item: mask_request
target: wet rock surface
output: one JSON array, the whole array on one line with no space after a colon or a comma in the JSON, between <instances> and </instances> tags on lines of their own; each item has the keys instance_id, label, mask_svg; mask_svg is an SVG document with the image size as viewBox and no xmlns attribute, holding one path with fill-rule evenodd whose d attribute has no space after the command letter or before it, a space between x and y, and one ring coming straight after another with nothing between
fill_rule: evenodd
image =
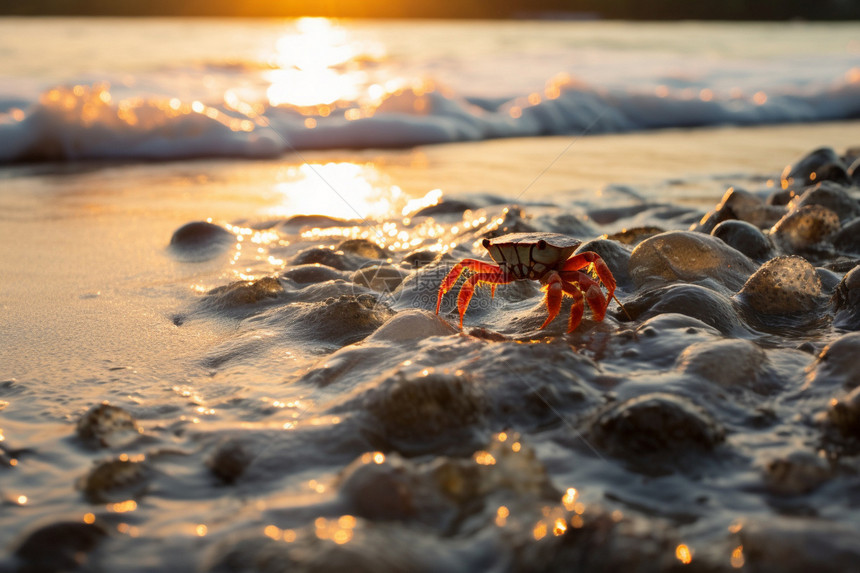
<instances>
[{"instance_id":1,"label":"wet rock surface","mask_svg":"<svg viewBox=\"0 0 860 573\"><path fill-rule=\"evenodd\" d=\"M37 412L51 422L30 433L13 412L47 381L0 381L0 465L2 514L21 525L0 570L392 571L731 571L850 570L858 560L856 508L860 505L860 309L857 230L860 218L853 160L827 149L815 150L773 177L748 178L699 209L652 200L632 189L610 188L598 199L516 204L481 196L438 201L411 214L373 222L382 236L361 222L311 215L224 228L202 222L176 232L172 264L190 271L176 291L186 293L175 314L158 317L160 328L206 341L182 356L188 375L169 377L104 360L105 376L92 375L112 404L83 403L67 388L58 390L54 405ZM605 261L619 285L602 321L587 305L579 328L566 332L575 297L564 296L557 319L547 323L546 294L538 280L477 285L461 324L457 296L473 272L467 271L440 300L439 285L460 259L490 260L481 240L512 232L568 233ZM202 261L178 256L217 242L231 257L205 259L217 271L199 276ZM571 276L595 302L592 268ZM538 244L505 254L523 260Z\"/></svg>"}]
</instances>

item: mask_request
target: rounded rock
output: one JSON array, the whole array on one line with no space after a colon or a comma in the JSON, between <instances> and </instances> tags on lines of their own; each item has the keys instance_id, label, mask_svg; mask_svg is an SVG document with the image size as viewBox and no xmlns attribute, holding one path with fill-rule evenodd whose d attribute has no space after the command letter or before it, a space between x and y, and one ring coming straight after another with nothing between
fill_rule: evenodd
<instances>
[{"instance_id":1,"label":"rounded rock","mask_svg":"<svg viewBox=\"0 0 860 573\"><path fill-rule=\"evenodd\" d=\"M720 239L733 248L755 261L762 262L771 258L773 249L770 241L757 226L742 220L728 220L718 224L711 232L711 235Z\"/></svg>"},{"instance_id":2,"label":"rounded rock","mask_svg":"<svg viewBox=\"0 0 860 573\"><path fill-rule=\"evenodd\" d=\"M762 384L765 370L768 364L767 353L754 343L743 339L725 339L699 343L688 346L678 358L678 369L682 372L699 376L726 388L747 388L760 393L766 393L766 389ZM725 366L731 364L730 369Z\"/></svg>"},{"instance_id":3,"label":"rounded rock","mask_svg":"<svg viewBox=\"0 0 860 573\"><path fill-rule=\"evenodd\" d=\"M833 323L835 327L848 329L855 331L860 330L860 264L846 274L838 284L835 290L832 302L835 314Z\"/></svg>"},{"instance_id":4,"label":"rounded rock","mask_svg":"<svg viewBox=\"0 0 860 573\"><path fill-rule=\"evenodd\" d=\"M765 465L763 478L766 486L770 492L778 495L789 496L806 494L816 489L831 477L831 468L825 460L811 452L805 451L795 451L785 456L771 460Z\"/></svg>"},{"instance_id":5,"label":"rounded rock","mask_svg":"<svg viewBox=\"0 0 860 573\"><path fill-rule=\"evenodd\" d=\"M422 340L435 336L446 336L460 332L446 321L437 315L428 311L415 309L400 312L391 318L376 330L367 340L372 341L401 342Z\"/></svg>"},{"instance_id":6,"label":"rounded rock","mask_svg":"<svg viewBox=\"0 0 860 573\"><path fill-rule=\"evenodd\" d=\"M840 229L839 216L831 210L819 205L807 205L788 213L773 226L770 233L774 241L788 254L829 254L834 249L829 241Z\"/></svg>"},{"instance_id":7,"label":"rounded rock","mask_svg":"<svg viewBox=\"0 0 860 573\"><path fill-rule=\"evenodd\" d=\"M787 315L800 312L810 312L818 307L821 295L821 282L813 266L803 258L796 256L784 256L770 260L751 276L743 286L737 296L738 300L751 309L756 312L768 315Z\"/></svg>"},{"instance_id":8,"label":"rounded rock","mask_svg":"<svg viewBox=\"0 0 860 573\"><path fill-rule=\"evenodd\" d=\"M140 433L140 429L135 419L125 409L105 403L103 403L92 408L78 420L76 427L77 437L86 442L101 447L112 447L124 445L136 439Z\"/></svg>"},{"instance_id":9,"label":"rounded rock","mask_svg":"<svg viewBox=\"0 0 860 573\"><path fill-rule=\"evenodd\" d=\"M710 414L685 398L664 393L651 393L613 405L596 416L589 426L588 437L599 447L612 455L632 460L646 461L645 471L665 472L684 454L707 452L712 450L724 440L724 430Z\"/></svg>"},{"instance_id":10,"label":"rounded rock","mask_svg":"<svg viewBox=\"0 0 860 573\"><path fill-rule=\"evenodd\" d=\"M388 293L394 292L408 274L408 273L395 267L384 265L374 265L358 269L352 276L352 281L359 285L367 287L377 292Z\"/></svg>"},{"instance_id":11,"label":"rounded rock","mask_svg":"<svg viewBox=\"0 0 860 573\"><path fill-rule=\"evenodd\" d=\"M814 386L840 384L847 389L852 389L860 385L860 345L860 332L852 332L842 336L826 346L820 353L815 361L809 368L810 378L808 384Z\"/></svg>"},{"instance_id":12,"label":"rounded rock","mask_svg":"<svg viewBox=\"0 0 860 573\"><path fill-rule=\"evenodd\" d=\"M190 261L200 261L207 260L222 252L236 241L236 236L225 229L210 222L204 221L198 221L185 224L174 232L170 241L170 249L181 258Z\"/></svg>"},{"instance_id":13,"label":"rounded rock","mask_svg":"<svg viewBox=\"0 0 860 573\"><path fill-rule=\"evenodd\" d=\"M715 237L700 233L685 231L670 231L645 240L634 249L629 262L631 277L638 288L680 281L689 282L709 280L725 287L734 293L757 268L746 256Z\"/></svg>"},{"instance_id":14,"label":"rounded rock","mask_svg":"<svg viewBox=\"0 0 860 573\"><path fill-rule=\"evenodd\" d=\"M831 403L830 407L827 412L827 419L829 423L839 430L842 435L846 437L852 437L860 439L860 385L846 396L840 399L834 399Z\"/></svg>"},{"instance_id":15,"label":"rounded rock","mask_svg":"<svg viewBox=\"0 0 860 573\"><path fill-rule=\"evenodd\" d=\"M823 181L812 187L807 189L803 194L792 199L789 205L789 210L796 210L808 205L816 205L826 208L838 215L842 224L860 216L860 203L849 195L843 187L831 181Z\"/></svg>"},{"instance_id":16,"label":"rounded rock","mask_svg":"<svg viewBox=\"0 0 860 573\"><path fill-rule=\"evenodd\" d=\"M850 182L846 167L837 153L831 147L822 147L814 150L783 170L781 177L782 187L797 186L803 187L817 183L824 180L830 180L845 184Z\"/></svg>"}]
</instances>

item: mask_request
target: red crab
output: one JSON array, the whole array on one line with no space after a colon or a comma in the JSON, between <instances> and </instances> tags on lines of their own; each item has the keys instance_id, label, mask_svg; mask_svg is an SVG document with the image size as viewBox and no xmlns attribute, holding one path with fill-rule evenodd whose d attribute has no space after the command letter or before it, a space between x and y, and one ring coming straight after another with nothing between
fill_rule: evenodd
<instances>
[{"instance_id":1,"label":"red crab","mask_svg":"<svg viewBox=\"0 0 860 573\"><path fill-rule=\"evenodd\" d=\"M568 332L575 330L580 323L584 312L583 296L592 311L593 319L600 322L604 318L610 299L614 298L616 281L603 259L595 252L585 252L570 256L582 242L567 236L553 233L515 233L483 240L483 245L498 265L474 259L463 259L453 268L441 283L438 294L436 311L438 315L443 295L453 287L464 270L468 269L474 272L465 282L459 293L457 305L462 329L464 315L477 285L484 283L490 284L494 295L496 285L509 283L516 280L539 280L546 291L546 303L549 315L541 328L545 328L559 313L563 295L567 294L574 299L568 324ZM606 296L600 287L601 281L607 290ZM600 282L591 276L588 271L593 272Z\"/></svg>"}]
</instances>

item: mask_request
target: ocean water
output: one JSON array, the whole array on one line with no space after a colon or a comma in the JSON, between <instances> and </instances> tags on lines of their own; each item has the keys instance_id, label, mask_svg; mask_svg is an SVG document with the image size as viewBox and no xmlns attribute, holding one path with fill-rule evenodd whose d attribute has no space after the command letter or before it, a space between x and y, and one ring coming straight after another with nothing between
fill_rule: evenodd
<instances>
[{"instance_id":1,"label":"ocean water","mask_svg":"<svg viewBox=\"0 0 860 573\"><path fill-rule=\"evenodd\" d=\"M639 24L600 22L404 22L10 19L0 22L0 363L0 571L175 571L844 571L856 569L860 531L860 361L860 160L858 24ZM506 258L542 258L566 246L601 256L613 278L583 269L563 274L587 294L580 308L572 286L551 322L544 288L537 280L477 287L470 301L460 298L468 277L440 295L440 284L461 259L490 262L484 240L500 240ZM528 232L519 251L498 236ZM765 128L764 123L831 122ZM687 129L742 124L750 129Z\"/></svg>"},{"instance_id":2,"label":"ocean water","mask_svg":"<svg viewBox=\"0 0 860 573\"><path fill-rule=\"evenodd\" d=\"M0 162L34 159L170 159L207 156L270 157L299 149L395 147L504 137L626 132L663 128L720 125L750 125L846 119L860 116L860 29L856 23L640 24L605 22L376 22L305 19L292 21L52 19L6 19L0 23Z\"/></svg>"}]
</instances>

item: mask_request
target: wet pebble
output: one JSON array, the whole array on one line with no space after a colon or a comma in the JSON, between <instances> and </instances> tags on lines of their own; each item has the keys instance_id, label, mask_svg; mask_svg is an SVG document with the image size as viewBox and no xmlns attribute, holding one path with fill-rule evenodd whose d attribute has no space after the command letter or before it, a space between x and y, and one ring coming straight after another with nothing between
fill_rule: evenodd
<instances>
[{"instance_id":1,"label":"wet pebble","mask_svg":"<svg viewBox=\"0 0 860 573\"><path fill-rule=\"evenodd\" d=\"M103 403L92 408L78 420L76 427L76 434L81 440L90 445L98 447L117 447L126 445L137 439L142 431L133 417L125 409L105 403Z\"/></svg>"},{"instance_id":2,"label":"wet pebble","mask_svg":"<svg viewBox=\"0 0 860 573\"><path fill-rule=\"evenodd\" d=\"M831 466L826 460L812 452L804 450L798 450L772 460L766 463L763 470L763 479L766 487L772 493L783 496L801 495L811 492L831 478Z\"/></svg>"},{"instance_id":3,"label":"wet pebble","mask_svg":"<svg viewBox=\"0 0 860 573\"><path fill-rule=\"evenodd\" d=\"M196 221L182 226L173 233L170 242L170 250L180 259L190 261L200 261L207 260L223 252L236 242L236 236L222 227L206 221Z\"/></svg>"},{"instance_id":4,"label":"wet pebble","mask_svg":"<svg viewBox=\"0 0 860 573\"><path fill-rule=\"evenodd\" d=\"M279 323L295 334L301 333L308 338L342 345L351 344L363 339L378 328L394 314L388 306L380 302L376 296L368 294L348 295L327 298L319 302L291 305L279 310L277 314L267 318Z\"/></svg>"},{"instance_id":5,"label":"wet pebble","mask_svg":"<svg viewBox=\"0 0 860 573\"><path fill-rule=\"evenodd\" d=\"M317 283L335 280L343 280L347 279L348 275L329 266L318 264L304 264L290 267L281 274L282 278L287 279L299 285Z\"/></svg>"},{"instance_id":6,"label":"wet pebble","mask_svg":"<svg viewBox=\"0 0 860 573\"><path fill-rule=\"evenodd\" d=\"M788 254L798 254L822 256L831 256L834 250L831 240L840 229L839 215L828 209L819 205L806 205L788 213L771 228L770 235L776 245Z\"/></svg>"},{"instance_id":7,"label":"wet pebble","mask_svg":"<svg viewBox=\"0 0 860 573\"><path fill-rule=\"evenodd\" d=\"M822 386L827 387L835 385L841 385L847 389L852 389L860 385L860 378L858 374L860 370L860 332L852 332L842 336L825 347L808 369L808 384L813 388Z\"/></svg>"},{"instance_id":8,"label":"wet pebble","mask_svg":"<svg viewBox=\"0 0 860 573\"><path fill-rule=\"evenodd\" d=\"M340 251L344 253L356 255L363 258L370 259L385 259L388 255L386 251L378 245L365 239L347 239L338 244L335 248L336 251Z\"/></svg>"},{"instance_id":9,"label":"wet pebble","mask_svg":"<svg viewBox=\"0 0 860 573\"><path fill-rule=\"evenodd\" d=\"M62 521L41 527L27 534L14 551L21 563L18 571L22 573L54 572L78 570L85 566L88 556L108 534L106 528L98 522L90 523L71 521Z\"/></svg>"},{"instance_id":10,"label":"wet pebble","mask_svg":"<svg viewBox=\"0 0 860 573\"><path fill-rule=\"evenodd\" d=\"M409 374L398 372L384 379L364 399L364 409L373 421L366 427L383 450L392 449L408 456L418 455L431 452L469 453L485 440L484 429L486 413L488 406L486 397L469 376L464 373L452 374L425 370L420 372Z\"/></svg>"},{"instance_id":11,"label":"wet pebble","mask_svg":"<svg viewBox=\"0 0 860 573\"><path fill-rule=\"evenodd\" d=\"M133 460L124 455L117 458L102 461L95 464L86 475L80 478L77 485L89 502L94 503L112 503L138 497L146 491L151 473L151 469L145 461Z\"/></svg>"},{"instance_id":12,"label":"wet pebble","mask_svg":"<svg viewBox=\"0 0 860 573\"><path fill-rule=\"evenodd\" d=\"M760 267L746 282L740 290L736 298L743 304L757 313L768 315L788 315L813 311L821 304L821 282L814 267L803 258L796 256L783 256L771 260Z\"/></svg>"},{"instance_id":13,"label":"wet pebble","mask_svg":"<svg viewBox=\"0 0 860 573\"><path fill-rule=\"evenodd\" d=\"M704 216L698 223L691 226L690 230L711 234L714 228L724 222L731 220L737 220L745 222L757 228L769 228L784 215L785 209L769 204L760 197L742 189L730 187L714 210Z\"/></svg>"},{"instance_id":14,"label":"wet pebble","mask_svg":"<svg viewBox=\"0 0 860 573\"><path fill-rule=\"evenodd\" d=\"M299 252L288 261L290 266L317 264L324 265L339 270L346 270L355 271L361 264L361 260L352 255L337 251L332 248L320 247L310 247Z\"/></svg>"},{"instance_id":15,"label":"wet pebble","mask_svg":"<svg viewBox=\"0 0 860 573\"><path fill-rule=\"evenodd\" d=\"M687 347L678 359L678 369L682 372L699 376L727 389L748 389L761 394L767 394L776 389L768 377L769 360L765 351L752 342L744 339L724 339L716 341L702 342ZM731 364L730 369L725 366Z\"/></svg>"},{"instance_id":16,"label":"wet pebble","mask_svg":"<svg viewBox=\"0 0 860 573\"><path fill-rule=\"evenodd\" d=\"M681 462L687 455L711 451L724 440L724 430L710 414L684 397L663 393L650 393L607 407L589 423L588 438L601 449L630 463L635 470L648 474L669 473L682 467Z\"/></svg>"},{"instance_id":17,"label":"wet pebble","mask_svg":"<svg viewBox=\"0 0 860 573\"><path fill-rule=\"evenodd\" d=\"M860 330L860 264L844 276L837 286L832 299L832 305L835 312L833 324L835 327L855 331Z\"/></svg>"},{"instance_id":18,"label":"wet pebble","mask_svg":"<svg viewBox=\"0 0 860 573\"><path fill-rule=\"evenodd\" d=\"M831 237L832 244L839 253L848 255L856 258L860 253L860 217L847 223Z\"/></svg>"},{"instance_id":19,"label":"wet pebble","mask_svg":"<svg viewBox=\"0 0 860 573\"><path fill-rule=\"evenodd\" d=\"M403 311L395 315L382 325L369 337L367 341L376 341L399 342L418 341L435 336L443 336L455 334L459 331L446 321L437 315L428 311L413 309Z\"/></svg>"},{"instance_id":20,"label":"wet pebble","mask_svg":"<svg viewBox=\"0 0 860 573\"><path fill-rule=\"evenodd\" d=\"M383 293L390 293L395 291L409 273L398 268L386 265L372 265L358 270L352 275L352 279L355 283L369 288L375 291Z\"/></svg>"},{"instance_id":21,"label":"wet pebble","mask_svg":"<svg viewBox=\"0 0 860 573\"><path fill-rule=\"evenodd\" d=\"M697 319L727 335L745 329L732 302L728 297L705 287L693 284L676 284L642 293L632 300L625 302L625 308L636 320L651 319L663 314L680 314Z\"/></svg>"},{"instance_id":22,"label":"wet pebble","mask_svg":"<svg viewBox=\"0 0 860 573\"><path fill-rule=\"evenodd\" d=\"M858 386L847 395L838 399L833 399L827 412L827 420L834 427L845 437L850 437L860 441L860 386Z\"/></svg>"},{"instance_id":23,"label":"wet pebble","mask_svg":"<svg viewBox=\"0 0 860 573\"><path fill-rule=\"evenodd\" d=\"M276 277L264 277L256 280L244 281L238 281L212 289L206 293L201 300L201 304L204 308L216 310L228 310L250 305L254 305L264 301L273 301L285 294L283 286Z\"/></svg>"},{"instance_id":24,"label":"wet pebble","mask_svg":"<svg viewBox=\"0 0 860 573\"><path fill-rule=\"evenodd\" d=\"M860 562L860 531L856 526L838 523L823 519L809 518L770 518L743 523L739 530L738 538L735 542L742 550L744 570L770 572L791 572L814 571L818 573L842 573L855 570Z\"/></svg>"},{"instance_id":25,"label":"wet pebble","mask_svg":"<svg viewBox=\"0 0 860 573\"><path fill-rule=\"evenodd\" d=\"M211 473L227 485L235 483L244 472L252 460L253 456L241 441L228 439L223 441L216 446L214 451L207 460L206 464Z\"/></svg>"},{"instance_id":26,"label":"wet pebble","mask_svg":"<svg viewBox=\"0 0 860 573\"><path fill-rule=\"evenodd\" d=\"M825 208L837 214L842 224L860 216L860 203L848 194L843 187L831 181L823 181L807 189L800 195L793 198L789 204L789 210L797 210L805 206L817 205Z\"/></svg>"},{"instance_id":27,"label":"wet pebble","mask_svg":"<svg viewBox=\"0 0 860 573\"><path fill-rule=\"evenodd\" d=\"M821 147L810 152L792 164L785 167L781 176L782 188L793 187L805 187L826 180L834 181L846 185L850 180L847 173L847 168L837 153L831 147Z\"/></svg>"},{"instance_id":28,"label":"wet pebble","mask_svg":"<svg viewBox=\"0 0 860 573\"><path fill-rule=\"evenodd\" d=\"M703 281L718 287L722 286L734 293L757 268L746 256L714 237L700 233L685 231L670 231L645 240L634 249L629 262L631 277L638 288L661 285L677 281L690 282Z\"/></svg>"},{"instance_id":29,"label":"wet pebble","mask_svg":"<svg viewBox=\"0 0 860 573\"><path fill-rule=\"evenodd\" d=\"M770 241L758 227L745 221L737 220L727 220L716 225L710 234L722 240L728 245L742 253L751 259L758 262L764 262L772 257L773 249Z\"/></svg>"}]
</instances>

